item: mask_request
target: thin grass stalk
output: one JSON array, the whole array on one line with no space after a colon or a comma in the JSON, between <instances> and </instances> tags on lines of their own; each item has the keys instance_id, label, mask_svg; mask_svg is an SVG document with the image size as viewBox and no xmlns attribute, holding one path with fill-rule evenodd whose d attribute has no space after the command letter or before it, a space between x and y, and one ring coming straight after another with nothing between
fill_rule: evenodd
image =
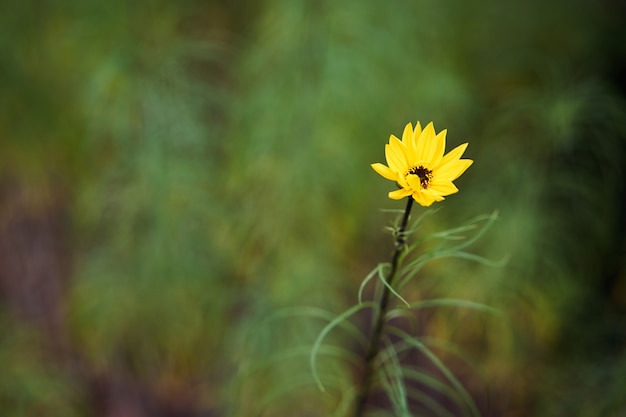
<instances>
[{"instance_id":1,"label":"thin grass stalk","mask_svg":"<svg viewBox=\"0 0 626 417\"><path fill-rule=\"evenodd\" d=\"M375 373L374 364L380 350L381 339L383 335L385 322L385 317L387 312L391 291L397 273L399 260L401 255L405 249L406 237L406 229L414 199L409 195L402 220L396 237L394 254L393 254L390 271L386 281L388 285L385 285L380 299L379 309L373 311L376 315L367 353L364 360L365 364L365 373L357 395L354 417L363 417L366 408L366 404L375 378Z\"/></svg>"}]
</instances>

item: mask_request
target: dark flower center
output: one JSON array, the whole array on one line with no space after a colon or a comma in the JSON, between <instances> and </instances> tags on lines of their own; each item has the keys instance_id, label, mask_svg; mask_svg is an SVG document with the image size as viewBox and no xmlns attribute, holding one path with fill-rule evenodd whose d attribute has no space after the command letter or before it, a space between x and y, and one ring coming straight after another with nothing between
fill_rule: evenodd
<instances>
[{"instance_id":1,"label":"dark flower center","mask_svg":"<svg viewBox=\"0 0 626 417\"><path fill-rule=\"evenodd\" d=\"M432 171L420 165L421 166L415 166L411 168L408 172L408 174L417 175L419 178L422 189L426 189L429 183L432 178Z\"/></svg>"}]
</instances>

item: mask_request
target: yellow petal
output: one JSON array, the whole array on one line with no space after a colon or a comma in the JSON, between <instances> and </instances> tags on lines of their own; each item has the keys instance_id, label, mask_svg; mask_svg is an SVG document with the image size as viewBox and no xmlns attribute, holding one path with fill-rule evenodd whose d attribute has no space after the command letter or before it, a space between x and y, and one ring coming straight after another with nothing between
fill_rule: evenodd
<instances>
[{"instance_id":1,"label":"yellow petal","mask_svg":"<svg viewBox=\"0 0 626 417\"><path fill-rule=\"evenodd\" d=\"M421 183L420 178L416 175L411 174L413 175L408 175L406 178L406 182L409 184L410 188L416 191L417 191L421 189Z\"/></svg>"},{"instance_id":2,"label":"yellow petal","mask_svg":"<svg viewBox=\"0 0 626 417\"><path fill-rule=\"evenodd\" d=\"M409 141L410 143L409 149L411 150L412 160L410 161L412 166L414 165L418 162L416 158L417 158L416 146L417 140L419 137L422 131L421 123L417 120L415 129L412 136Z\"/></svg>"},{"instance_id":3,"label":"yellow petal","mask_svg":"<svg viewBox=\"0 0 626 417\"><path fill-rule=\"evenodd\" d=\"M432 205L432 203L436 201L434 197L422 191L417 191L412 194L413 197L416 202L421 205L427 207L431 205Z\"/></svg>"},{"instance_id":4,"label":"yellow petal","mask_svg":"<svg viewBox=\"0 0 626 417\"><path fill-rule=\"evenodd\" d=\"M430 122L416 139L416 148L417 162L421 164L425 164L429 165L432 163L435 150L436 146L435 147L436 135L434 129L433 123Z\"/></svg>"},{"instance_id":5,"label":"yellow petal","mask_svg":"<svg viewBox=\"0 0 626 417\"><path fill-rule=\"evenodd\" d=\"M396 137L392 135L390 138L390 142L389 145L403 155L402 159L405 161L405 168L399 172L404 174L410 167L409 152L407 146Z\"/></svg>"},{"instance_id":6,"label":"yellow petal","mask_svg":"<svg viewBox=\"0 0 626 417\"><path fill-rule=\"evenodd\" d=\"M440 167L447 164L452 161L460 159L463 154L465 151L469 143L465 143L458 146L446 154L435 168Z\"/></svg>"},{"instance_id":7,"label":"yellow petal","mask_svg":"<svg viewBox=\"0 0 626 417\"><path fill-rule=\"evenodd\" d=\"M428 189L431 193L443 196L449 195L458 192L458 188L450 181L433 181L428 185Z\"/></svg>"},{"instance_id":8,"label":"yellow petal","mask_svg":"<svg viewBox=\"0 0 626 417\"><path fill-rule=\"evenodd\" d=\"M440 133L436 135L436 139L435 143L436 145L432 161L432 166L437 166L441 161L444 155L445 149L447 129L443 129Z\"/></svg>"},{"instance_id":9,"label":"yellow petal","mask_svg":"<svg viewBox=\"0 0 626 417\"><path fill-rule=\"evenodd\" d=\"M392 170L388 167L380 163L375 163L370 166L379 174L389 180L396 181L397 177L397 176L396 172Z\"/></svg>"},{"instance_id":10,"label":"yellow petal","mask_svg":"<svg viewBox=\"0 0 626 417\"><path fill-rule=\"evenodd\" d=\"M407 189L411 188L406 179L404 176L405 175L397 175L397 183L403 188Z\"/></svg>"},{"instance_id":11,"label":"yellow petal","mask_svg":"<svg viewBox=\"0 0 626 417\"><path fill-rule=\"evenodd\" d=\"M421 125L419 121L418 122L417 120L416 125L414 132L414 137L417 138L421 134L422 130L422 129Z\"/></svg>"},{"instance_id":12,"label":"yellow petal","mask_svg":"<svg viewBox=\"0 0 626 417\"><path fill-rule=\"evenodd\" d=\"M410 195L411 195L412 191L404 188L389 192L388 197L395 200L399 200Z\"/></svg>"},{"instance_id":13,"label":"yellow petal","mask_svg":"<svg viewBox=\"0 0 626 417\"><path fill-rule=\"evenodd\" d=\"M405 145L407 150L407 155L408 169L416 162L416 155L414 143L413 138L413 131L411 123L408 123L405 127L402 137L402 141Z\"/></svg>"},{"instance_id":14,"label":"yellow petal","mask_svg":"<svg viewBox=\"0 0 626 417\"><path fill-rule=\"evenodd\" d=\"M400 141L396 136L392 135L391 134L389 141L389 145L390 145L396 149L398 149L406 156L407 151L407 147L404 142Z\"/></svg>"},{"instance_id":15,"label":"yellow petal","mask_svg":"<svg viewBox=\"0 0 626 417\"><path fill-rule=\"evenodd\" d=\"M410 145L413 134L412 124L408 123L405 127L402 137L402 141L406 146Z\"/></svg>"},{"instance_id":16,"label":"yellow petal","mask_svg":"<svg viewBox=\"0 0 626 417\"><path fill-rule=\"evenodd\" d=\"M439 181L447 180L448 181L454 181L466 171L472 164L474 160L465 159L461 159L452 161L446 164L441 164L438 168L433 171L433 176Z\"/></svg>"},{"instance_id":17,"label":"yellow petal","mask_svg":"<svg viewBox=\"0 0 626 417\"><path fill-rule=\"evenodd\" d=\"M397 172L406 172L408 169L405 153L401 149L394 145L393 138L390 138L390 143L385 146L385 153L388 166L393 170Z\"/></svg>"}]
</instances>

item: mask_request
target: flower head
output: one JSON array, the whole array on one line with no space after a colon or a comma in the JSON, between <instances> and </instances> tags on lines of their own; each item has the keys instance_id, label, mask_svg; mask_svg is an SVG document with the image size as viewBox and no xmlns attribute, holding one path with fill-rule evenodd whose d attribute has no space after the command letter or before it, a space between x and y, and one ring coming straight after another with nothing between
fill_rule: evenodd
<instances>
[{"instance_id":1,"label":"flower head","mask_svg":"<svg viewBox=\"0 0 626 417\"><path fill-rule=\"evenodd\" d=\"M458 188L452 183L474 162L468 159L460 159L468 145L467 143L461 145L444 155L447 129L436 135L432 121L423 129L418 121L414 131L410 122L405 126L401 141L394 135L390 135L389 144L385 145L385 154L388 166L379 163L375 163L371 165L376 172L388 180L395 181L401 189L389 192L389 198L397 200L410 196L422 206L429 206L434 202L443 201L445 196L458 192Z\"/></svg>"}]
</instances>

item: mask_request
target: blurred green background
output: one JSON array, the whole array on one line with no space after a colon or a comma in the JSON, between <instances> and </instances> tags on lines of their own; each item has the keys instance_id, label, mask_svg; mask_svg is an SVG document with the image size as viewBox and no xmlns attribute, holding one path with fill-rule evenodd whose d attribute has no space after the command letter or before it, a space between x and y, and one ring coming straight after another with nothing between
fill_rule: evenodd
<instances>
[{"instance_id":1,"label":"blurred green background","mask_svg":"<svg viewBox=\"0 0 626 417\"><path fill-rule=\"evenodd\" d=\"M402 209L404 203L386 199L391 186L368 166L384 160L384 146L390 134L401 135L405 123L434 121L436 130L448 129L448 149L467 141L474 164L456 183L461 191L445 200L427 221L426 232L452 227L478 215L499 210L498 221L472 250L490 259L510 259L504 267L492 268L461 260L432 262L411 286L406 298L456 297L484 303L504 312L499 319L458 309L434 309L421 323L425 336L455 343L469 359L470 367L449 362L485 416L626 416L626 211L624 206L626 149L626 9L617 0L489 1L406 1L200 0L134 2L61 0L52 2L0 2L0 416L342 416L341 387L350 386L353 366L323 361L341 382L324 394L315 389L308 367L308 348L326 320L354 304L359 283L378 262L389 260L393 242L384 229L394 218L381 209Z\"/></svg>"}]
</instances>

